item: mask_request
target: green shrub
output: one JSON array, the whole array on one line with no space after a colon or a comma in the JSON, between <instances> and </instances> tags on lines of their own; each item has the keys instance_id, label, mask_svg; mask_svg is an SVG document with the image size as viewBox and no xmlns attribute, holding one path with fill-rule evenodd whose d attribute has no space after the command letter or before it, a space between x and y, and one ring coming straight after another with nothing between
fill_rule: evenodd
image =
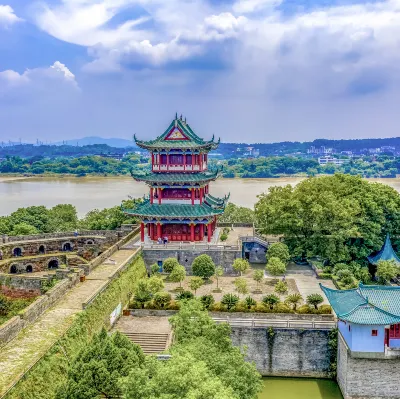
<instances>
[{"instance_id":1,"label":"green shrub","mask_svg":"<svg viewBox=\"0 0 400 399\"><path fill-rule=\"evenodd\" d=\"M269 246L266 254L266 258L268 262L272 258L277 258L282 262L285 264L289 261L290 257L289 249L287 245L283 243L279 242L278 242L270 244Z\"/></svg>"},{"instance_id":2,"label":"green shrub","mask_svg":"<svg viewBox=\"0 0 400 399\"><path fill-rule=\"evenodd\" d=\"M180 301L185 300L189 300L194 298L194 294L190 291L184 291L176 295L176 300Z\"/></svg>"},{"instance_id":3,"label":"green shrub","mask_svg":"<svg viewBox=\"0 0 400 399\"><path fill-rule=\"evenodd\" d=\"M217 302L213 304L210 310L216 312L222 312L226 311L226 308L221 302Z\"/></svg>"},{"instance_id":4,"label":"green shrub","mask_svg":"<svg viewBox=\"0 0 400 399\"><path fill-rule=\"evenodd\" d=\"M203 254L194 259L192 266L193 275L201 277L205 279L209 279L211 276L215 274L215 270L216 268L214 263L212 259L209 255Z\"/></svg>"},{"instance_id":5,"label":"green shrub","mask_svg":"<svg viewBox=\"0 0 400 399\"><path fill-rule=\"evenodd\" d=\"M200 300L202 304L204 309L208 309L207 310L211 308L215 302L213 295L204 295L200 297Z\"/></svg>"},{"instance_id":6,"label":"green shrub","mask_svg":"<svg viewBox=\"0 0 400 399\"><path fill-rule=\"evenodd\" d=\"M307 302L307 304L314 306L315 309L318 309L318 305L323 302L324 299L323 299L322 295L315 293L317 294L312 294L308 295L306 300Z\"/></svg>"},{"instance_id":7,"label":"green shrub","mask_svg":"<svg viewBox=\"0 0 400 399\"><path fill-rule=\"evenodd\" d=\"M221 234L220 239L222 241L226 241L228 237L228 233L227 235L225 232Z\"/></svg>"},{"instance_id":8,"label":"green shrub","mask_svg":"<svg viewBox=\"0 0 400 399\"><path fill-rule=\"evenodd\" d=\"M279 294L284 294L288 292L288 288L287 283L282 281L278 281L275 285L274 287L274 291Z\"/></svg>"},{"instance_id":9,"label":"green shrub","mask_svg":"<svg viewBox=\"0 0 400 399\"><path fill-rule=\"evenodd\" d=\"M266 269L271 275L275 276L286 273L286 267L285 265L279 258L275 257L270 257L268 261L266 268Z\"/></svg>"},{"instance_id":10,"label":"green shrub","mask_svg":"<svg viewBox=\"0 0 400 399\"><path fill-rule=\"evenodd\" d=\"M167 309L170 310L179 310L180 308L180 303L179 301L175 301L173 300L168 304Z\"/></svg>"},{"instance_id":11,"label":"green shrub","mask_svg":"<svg viewBox=\"0 0 400 399\"><path fill-rule=\"evenodd\" d=\"M309 314L313 313L312 308L308 305L306 304L301 306L297 309L297 313L300 314Z\"/></svg>"},{"instance_id":12,"label":"green shrub","mask_svg":"<svg viewBox=\"0 0 400 399\"><path fill-rule=\"evenodd\" d=\"M330 273L319 273L318 276L318 278L323 279L330 279L332 278L332 274Z\"/></svg>"},{"instance_id":13,"label":"green shrub","mask_svg":"<svg viewBox=\"0 0 400 399\"><path fill-rule=\"evenodd\" d=\"M274 308L274 313L294 313L294 312L287 304L283 303L277 303Z\"/></svg>"},{"instance_id":14,"label":"green shrub","mask_svg":"<svg viewBox=\"0 0 400 399\"><path fill-rule=\"evenodd\" d=\"M159 266L156 262L155 264L151 265L150 270L151 270L151 274L154 275L155 275L159 274L159 270L160 270Z\"/></svg>"},{"instance_id":15,"label":"green shrub","mask_svg":"<svg viewBox=\"0 0 400 399\"><path fill-rule=\"evenodd\" d=\"M234 309L238 303L239 302L239 298L237 295L233 294L225 294L222 299L221 302L227 309L229 311Z\"/></svg>"},{"instance_id":16,"label":"green shrub","mask_svg":"<svg viewBox=\"0 0 400 399\"><path fill-rule=\"evenodd\" d=\"M261 302L257 302L254 308L254 312L261 313L265 313L269 312L269 307L265 306L265 304Z\"/></svg>"},{"instance_id":17,"label":"green shrub","mask_svg":"<svg viewBox=\"0 0 400 399\"><path fill-rule=\"evenodd\" d=\"M1 294L0 295L0 315L4 316L7 315L10 310L11 306L11 302L5 295Z\"/></svg>"},{"instance_id":18,"label":"green shrub","mask_svg":"<svg viewBox=\"0 0 400 399\"><path fill-rule=\"evenodd\" d=\"M153 300L157 307L162 309L169 305L169 304L171 301L171 294L167 292L158 292L154 294Z\"/></svg>"},{"instance_id":19,"label":"green shrub","mask_svg":"<svg viewBox=\"0 0 400 399\"><path fill-rule=\"evenodd\" d=\"M285 303L291 304L293 306L293 310L295 311L297 307L297 304L304 300L300 293L294 293L289 295L288 295L286 299L285 298Z\"/></svg>"},{"instance_id":20,"label":"green shrub","mask_svg":"<svg viewBox=\"0 0 400 399\"><path fill-rule=\"evenodd\" d=\"M247 296L244 300L245 301L243 301L247 309L250 309L256 305L257 303L251 296Z\"/></svg>"},{"instance_id":21,"label":"green shrub","mask_svg":"<svg viewBox=\"0 0 400 399\"><path fill-rule=\"evenodd\" d=\"M272 310L276 304L277 304L280 302L280 298L274 294L270 294L266 296L265 295L262 299L262 301L265 305L269 306L269 309Z\"/></svg>"},{"instance_id":22,"label":"green shrub","mask_svg":"<svg viewBox=\"0 0 400 399\"><path fill-rule=\"evenodd\" d=\"M332 309L330 305L326 305L324 304L320 306L319 309L318 308L320 314L330 314L332 313Z\"/></svg>"}]
</instances>

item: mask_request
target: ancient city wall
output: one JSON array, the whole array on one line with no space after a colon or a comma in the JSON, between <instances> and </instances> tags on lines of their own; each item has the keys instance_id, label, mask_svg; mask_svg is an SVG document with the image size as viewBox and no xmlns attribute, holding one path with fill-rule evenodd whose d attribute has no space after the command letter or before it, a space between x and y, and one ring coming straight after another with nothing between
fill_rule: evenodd
<instances>
[{"instance_id":1,"label":"ancient city wall","mask_svg":"<svg viewBox=\"0 0 400 399\"><path fill-rule=\"evenodd\" d=\"M11 297L17 298L21 297L25 298L30 297L41 295L41 290L43 282L49 279L45 277L41 277L14 275L0 275L0 292Z\"/></svg>"},{"instance_id":2,"label":"ancient city wall","mask_svg":"<svg viewBox=\"0 0 400 399\"><path fill-rule=\"evenodd\" d=\"M78 274L72 274L69 279L61 280L58 284L36 300L29 306L20 312L19 314L0 326L0 346L1 346L13 339L24 328L35 321L38 317L64 295L68 289L69 289L79 281L79 277Z\"/></svg>"},{"instance_id":3,"label":"ancient city wall","mask_svg":"<svg viewBox=\"0 0 400 399\"><path fill-rule=\"evenodd\" d=\"M344 399L377 399L400 398L399 378L400 374L400 357L394 358L385 357L383 354L363 353L352 353L347 346L339 332L338 339L337 380L343 395Z\"/></svg>"},{"instance_id":4,"label":"ancient city wall","mask_svg":"<svg viewBox=\"0 0 400 399\"><path fill-rule=\"evenodd\" d=\"M193 273L191 267L194 259L198 256L204 254L209 255L213 260L215 264L221 266L225 269L225 273L231 274L236 273L232 268L233 261L237 258L241 258L241 251L237 249L232 249L228 247L220 246L211 246L209 247L206 246L202 247L193 247L178 249L161 249L153 248L151 249L143 248L143 256L147 269L153 264L171 257L178 259L179 263L184 266L189 274Z\"/></svg>"},{"instance_id":5,"label":"ancient city wall","mask_svg":"<svg viewBox=\"0 0 400 399\"><path fill-rule=\"evenodd\" d=\"M330 360L330 350L328 344L329 339L328 337L329 331L325 330L268 328L232 327L232 341L235 346L247 347L247 360L254 362L259 372L264 376L280 376L324 378L329 376Z\"/></svg>"}]
</instances>

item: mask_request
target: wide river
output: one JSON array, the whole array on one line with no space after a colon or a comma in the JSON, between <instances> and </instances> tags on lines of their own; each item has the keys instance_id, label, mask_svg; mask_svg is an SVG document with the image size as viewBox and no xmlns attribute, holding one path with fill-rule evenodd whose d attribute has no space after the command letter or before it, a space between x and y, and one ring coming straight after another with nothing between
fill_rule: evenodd
<instances>
[{"instance_id":1,"label":"wide river","mask_svg":"<svg viewBox=\"0 0 400 399\"><path fill-rule=\"evenodd\" d=\"M63 177L49 178L45 177L31 178L14 178L0 177L0 215L7 215L19 208L35 205L44 205L48 207L63 203L75 205L80 216L95 208L100 209L119 205L123 199L128 199L128 196L139 197L149 193L148 187L143 183L139 183L128 177ZM231 196L230 201L236 204L252 208L257 200L257 195L267 191L271 186L283 186L289 184L295 185L300 182L301 178L251 179L221 179L211 184L211 193L216 196L222 196L230 192ZM370 179L374 181L379 181L390 185L400 192L400 179Z\"/></svg>"},{"instance_id":2,"label":"wide river","mask_svg":"<svg viewBox=\"0 0 400 399\"><path fill-rule=\"evenodd\" d=\"M290 378L264 378L264 391L259 395L259 399L343 399L339 388L335 381L331 380Z\"/></svg>"}]
</instances>

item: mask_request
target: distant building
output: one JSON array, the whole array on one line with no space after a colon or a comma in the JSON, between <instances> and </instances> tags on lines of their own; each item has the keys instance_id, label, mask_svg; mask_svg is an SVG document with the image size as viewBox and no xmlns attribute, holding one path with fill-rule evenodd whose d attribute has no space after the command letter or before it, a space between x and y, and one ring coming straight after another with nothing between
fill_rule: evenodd
<instances>
[{"instance_id":1,"label":"distant building","mask_svg":"<svg viewBox=\"0 0 400 399\"><path fill-rule=\"evenodd\" d=\"M346 163L348 163L351 161L348 159L342 159L326 156L324 157L319 157L318 160L319 165L333 164L336 165L342 165Z\"/></svg>"},{"instance_id":2,"label":"distant building","mask_svg":"<svg viewBox=\"0 0 400 399\"><path fill-rule=\"evenodd\" d=\"M382 153L383 152L387 152L394 153L395 151L395 147L393 146L381 146L380 148Z\"/></svg>"},{"instance_id":3,"label":"distant building","mask_svg":"<svg viewBox=\"0 0 400 399\"><path fill-rule=\"evenodd\" d=\"M328 148L324 146L319 147L311 146L307 151L308 154L331 154L334 152L333 149L334 148Z\"/></svg>"},{"instance_id":4,"label":"distant building","mask_svg":"<svg viewBox=\"0 0 400 399\"><path fill-rule=\"evenodd\" d=\"M381 149L380 147L378 148L369 148L368 151L370 154L377 154L381 153Z\"/></svg>"}]
</instances>

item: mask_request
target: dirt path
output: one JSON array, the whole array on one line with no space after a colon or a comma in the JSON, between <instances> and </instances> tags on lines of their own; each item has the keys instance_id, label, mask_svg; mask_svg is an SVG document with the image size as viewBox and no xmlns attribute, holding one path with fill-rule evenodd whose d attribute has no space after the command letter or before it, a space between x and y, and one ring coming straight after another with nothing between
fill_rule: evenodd
<instances>
[{"instance_id":1,"label":"dirt path","mask_svg":"<svg viewBox=\"0 0 400 399\"><path fill-rule=\"evenodd\" d=\"M2 397L9 387L30 367L38 360L59 337L61 337L71 324L75 316L82 311L82 303L88 300L108 279L114 272L133 256L137 249L121 249L113 254L109 259L99 266L87 277L86 281L75 286L53 307L47 311L34 323L21 332L16 338L1 348L0 355L0 397ZM136 236L132 241L138 240Z\"/></svg>"}]
</instances>

